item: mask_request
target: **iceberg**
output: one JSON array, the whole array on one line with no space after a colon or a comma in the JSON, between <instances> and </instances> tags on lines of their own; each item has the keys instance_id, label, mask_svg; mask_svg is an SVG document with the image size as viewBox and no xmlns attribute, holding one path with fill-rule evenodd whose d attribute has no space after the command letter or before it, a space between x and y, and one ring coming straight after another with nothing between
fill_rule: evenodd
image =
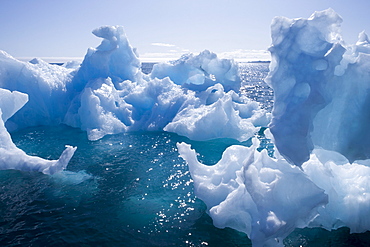
<instances>
[{"instance_id":1,"label":"iceberg","mask_svg":"<svg viewBox=\"0 0 370 247\"><path fill-rule=\"evenodd\" d=\"M315 13L308 19L296 19L292 20L280 17L273 20L272 27L272 43L270 50L272 57L272 61L267 81L274 91L274 106L270 127L275 139L275 144L282 155L287 159L298 165L308 160L312 150L316 147L339 152L352 161L359 159L365 159L370 157L369 142L369 132L367 127L369 123L367 110L369 101L368 95L370 76L367 69L370 65L370 44L366 34L362 32L359 37L359 41L354 45L346 45L340 35L340 29L341 17L331 9Z\"/></svg>"},{"instance_id":2,"label":"iceberg","mask_svg":"<svg viewBox=\"0 0 370 247\"><path fill-rule=\"evenodd\" d=\"M100 78L110 78L115 84L124 81L124 80L137 81L139 76L141 75L140 70L141 64L136 51L130 44L125 34L122 26L103 26L93 30L92 33L96 36L104 39L97 48L89 48L81 65L77 72L76 76L74 78L73 86L77 91L81 91L89 81Z\"/></svg>"},{"instance_id":3,"label":"iceberg","mask_svg":"<svg viewBox=\"0 0 370 247\"><path fill-rule=\"evenodd\" d=\"M28 171L36 171L51 175L65 169L73 155L77 147L66 146L66 148L58 160L47 160L34 156L30 156L20 149L13 143L10 135L5 127L4 123L29 100L27 95L16 91L12 92L0 88L0 164L0 170L13 169Z\"/></svg>"},{"instance_id":4,"label":"iceberg","mask_svg":"<svg viewBox=\"0 0 370 247\"><path fill-rule=\"evenodd\" d=\"M220 138L232 138L241 141L246 141L256 133L260 127L267 126L270 119L270 114L260 107L258 103L247 98L239 96L232 90L226 93L221 84L217 84L208 88L198 96L196 104L190 104L180 110L174 118L164 128L165 131L173 132L187 137L190 139L199 141Z\"/></svg>"},{"instance_id":5,"label":"iceberg","mask_svg":"<svg viewBox=\"0 0 370 247\"><path fill-rule=\"evenodd\" d=\"M151 74L147 75L140 70L141 64L137 51L129 43L122 26L104 26L93 30L93 34L103 39L98 48L90 48L79 66L71 62L64 66L50 65L40 59L34 59L26 63L17 60L4 52L0 52L0 88L26 93L29 97L29 102L6 123L8 130L12 131L30 126L65 124L86 131L89 140L98 140L106 135L122 133L130 131L164 131L174 132L198 140L206 140L220 138L232 138L244 141L253 136L261 126L265 127L270 122L270 113L260 107L258 103L238 95L241 82L238 66L233 60L219 59L216 54L206 50L196 56L189 54L172 63L155 64ZM217 124L211 124L222 114Z\"/></svg>"},{"instance_id":6,"label":"iceberg","mask_svg":"<svg viewBox=\"0 0 370 247\"><path fill-rule=\"evenodd\" d=\"M226 91L232 90L237 91L239 90L241 84L241 80L238 74L239 69L237 63L229 59L219 59L215 53L205 50L195 57L192 53L183 55L180 59L167 63L154 64L151 74L151 78L160 78L169 77L175 83L187 88L199 91L203 91L209 87L217 83L221 83Z\"/></svg>"},{"instance_id":7,"label":"iceberg","mask_svg":"<svg viewBox=\"0 0 370 247\"><path fill-rule=\"evenodd\" d=\"M330 230L346 226L353 234L370 230L370 223L368 219L370 200L370 173L368 115L370 76L370 41L364 32L360 33L358 42L354 45L347 45L340 36L341 17L331 9L314 13L310 18L289 19L277 16L272 22L271 28L272 36L270 71L265 81L274 89L274 103L271 122L265 133L275 145L274 157L269 157L266 150L258 151L260 143L254 139L251 147L232 146L226 149L217 165L209 166L200 163L194 150L186 143L178 143L179 154L188 164L194 183L195 195L204 201L215 226L221 228L229 227L247 234L254 246L283 246L283 239L296 228L313 227L321 227Z\"/></svg>"},{"instance_id":8,"label":"iceberg","mask_svg":"<svg viewBox=\"0 0 370 247\"><path fill-rule=\"evenodd\" d=\"M295 228L320 227L329 230L337 229L341 227L349 227L351 233L360 233L370 230L370 222L367 217L370 212L370 188L369 184L370 174L370 160L358 161L351 163L342 155L334 151L319 149L313 150L309 160L302 165L302 169L297 166L291 164L275 150L276 159L268 156L267 150L257 151L260 144L258 140L254 138L252 147L247 147L234 145L225 150L220 161L216 164L211 166L200 163L197 159L197 154L188 144L182 143L177 144L180 155L187 163L194 183L194 194L207 205L207 212L213 220L213 224L219 228L230 227L248 235L252 242L253 246L284 246L283 241Z\"/></svg>"},{"instance_id":9,"label":"iceberg","mask_svg":"<svg viewBox=\"0 0 370 247\"><path fill-rule=\"evenodd\" d=\"M325 192L329 197L329 203L324 207L319 209L317 218L310 223L310 227L322 227L328 230L335 229L345 226L350 228L350 232L355 233L360 233L370 230L370 222L368 216L370 212L370 187L369 183L370 175L370 160L360 160L350 163L347 158L337 152L320 149L315 149L312 153L310 159L302 165L303 170L316 185L325 190Z\"/></svg>"},{"instance_id":10,"label":"iceberg","mask_svg":"<svg viewBox=\"0 0 370 247\"><path fill-rule=\"evenodd\" d=\"M0 51L0 88L24 93L28 95L28 102L6 122L6 126L9 131L13 131L19 129L31 126L46 125L55 125L61 123L64 115L68 108L68 98L67 87L71 82L73 69L68 69L64 67L55 65L51 65L39 59L34 59L29 62L21 62L12 57L4 51Z\"/></svg>"},{"instance_id":11,"label":"iceberg","mask_svg":"<svg viewBox=\"0 0 370 247\"><path fill-rule=\"evenodd\" d=\"M93 30L93 34L103 40L97 48L89 48L82 64L70 63L61 66L51 65L37 58L25 63L0 50L0 169L15 169L55 174L55 180L66 181L73 186L91 178L85 173L57 173L65 169L77 148L68 145L58 160L48 160L28 155L13 143L10 132L31 126L64 124L86 131L89 140L95 141L109 135L133 131L168 131L199 141L221 138L231 138L241 141L252 140L252 145L248 147L234 145L227 148L217 164L210 166L199 162L196 152L186 143L177 143L178 153L188 164L196 196L204 201L215 226L221 228L229 227L246 234L255 246L283 246L283 240L296 228L321 227L330 230L346 226L354 233L370 230L370 166L368 97L370 76L370 42L365 32L360 33L358 43L348 46L340 36L341 17L332 9L314 13L310 18L291 19L280 17L273 19L270 72L266 80L274 91L274 106L271 114L261 108L258 103L240 94L241 81L237 64L233 60L219 59L216 54L206 50L197 55L187 54L175 61L155 65L150 75L140 71L141 64L138 52L131 46L121 26L104 26ZM253 137L260 128L266 126L265 135L275 144L274 157L261 148L261 143ZM110 173L112 164L99 165L99 169ZM149 146L139 146L155 150L157 142ZM169 184L157 183L153 190ZM174 170L179 165L171 158ZM150 165L159 163L159 159L155 158ZM155 197L154 205L161 205ZM157 155L162 157L165 152L160 151ZM112 148L109 142L104 148ZM154 169L148 166L147 173ZM186 181L186 187L192 182ZM177 196L177 203L182 204Z\"/></svg>"},{"instance_id":12,"label":"iceberg","mask_svg":"<svg viewBox=\"0 0 370 247\"><path fill-rule=\"evenodd\" d=\"M221 228L229 227L245 233L252 241L253 246L274 246L278 244L282 246L283 239L297 227L305 227L316 217L318 209L327 203L328 197L321 188L311 181L303 171L296 166L291 166L284 158L276 159L269 157L266 149L258 153L259 141L254 138L252 147L232 146L225 150L221 159L216 165L208 166L198 162L195 151L190 149L190 145L183 143L177 144L180 155L188 163L190 172L194 182L194 191L197 196L206 203L208 212L212 219L215 226Z\"/></svg>"}]
</instances>

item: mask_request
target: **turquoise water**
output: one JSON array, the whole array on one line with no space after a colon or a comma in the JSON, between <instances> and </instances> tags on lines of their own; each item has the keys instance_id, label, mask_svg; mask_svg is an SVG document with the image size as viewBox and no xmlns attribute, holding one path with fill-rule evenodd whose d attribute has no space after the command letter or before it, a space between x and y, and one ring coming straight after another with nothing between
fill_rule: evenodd
<instances>
[{"instance_id":1,"label":"turquoise water","mask_svg":"<svg viewBox=\"0 0 370 247\"><path fill-rule=\"evenodd\" d=\"M206 214L205 204L194 196L191 178L185 163L178 155L176 142L188 142L199 154L199 161L209 165L215 164L221 157L223 151L229 146L235 144L249 146L251 141L242 143L229 139L222 139L204 142L196 142L172 133L160 132L138 132L107 136L99 141L89 142L84 131L61 125L52 127L37 127L25 129L11 134L16 145L31 155L35 155L50 159L57 159L66 144L78 147L66 171L52 176L39 173L9 170L0 172L0 246L251 246L250 240L243 234L231 229L219 229L213 226L211 218ZM318 229L298 229L283 241L286 246L370 246L370 233L350 234L346 227L331 232ZM271 109L273 93L263 81L268 71L268 64L245 64L244 68L242 93L262 103L266 109ZM256 135L262 140L262 148L267 148L272 156L272 145L263 135L262 131Z\"/></svg>"},{"instance_id":2,"label":"turquoise water","mask_svg":"<svg viewBox=\"0 0 370 247\"><path fill-rule=\"evenodd\" d=\"M67 126L29 128L13 134L14 142L29 154L51 159L56 159L63 149L65 144L76 145L78 148L66 172L50 176L39 173L9 170L0 172L0 246L184 246L251 246L250 240L243 234L231 229L218 229L213 226L211 218L207 215L205 204L194 196L191 178L186 165L178 155L175 143L185 141L198 151L201 162L211 165L219 160L224 149L235 144L250 146L249 142L242 143L229 139L223 139L205 142L195 142L175 134L163 132L151 132L131 133L109 136L94 142L88 141L84 132ZM370 233L350 234L346 227L332 232L321 229L298 229L285 240L285 246L370 246ZM271 148L265 139L266 148Z\"/></svg>"},{"instance_id":3,"label":"turquoise water","mask_svg":"<svg viewBox=\"0 0 370 247\"><path fill-rule=\"evenodd\" d=\"M196 246L207 245L228 246L236 244L251 245L246 236L230 229L222 230L213 227L211 219L205 212L205 204L194 196L191 177L183 160L177 156L176 143L184 141L192 144L200 154L200 161L213 165L221 156L222 152L227 146L235 144L250 145L227 139L205 142L192 142L188 139L171 133L158 132L131 133L105 137L101 140L93 142L88 141L84 132L66 126L30 128L13 134L14 143L29 154L51 159L56 159L66 144L79 146L68 168L68 172L51 176L38 173L15 171L0 171L1 202L0 207L2 214L0 222L0 240L3 245L13 246L18 245L66 245L94 244L105 246Z\"/></svg>"}]
</instances>

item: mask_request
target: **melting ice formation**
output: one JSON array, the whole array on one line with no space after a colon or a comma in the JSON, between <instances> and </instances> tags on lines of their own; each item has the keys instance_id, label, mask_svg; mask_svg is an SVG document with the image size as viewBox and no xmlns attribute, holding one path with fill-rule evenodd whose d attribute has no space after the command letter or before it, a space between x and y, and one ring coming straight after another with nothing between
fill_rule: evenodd
<instances>
[{"instance_id":1,"label":"melting ice formation","mask_svg":"<svg viewBox=\"0 0 370 247\"><path fill-rule=\"evenodd\" d=\"M90 48L81 65L70 63L60 66L51 65L39 59L34 59L28 63L18 61L3 51L0 51L0 88L13 91L13 95L28 95L29 101L19 105L20 110L16 113L15 109L4 121L7 129L2 128L6 143L12 143L7 130L12 131L29 126L66 124L87 131L89 140L97 140L108 134L114 134L130 131L154 131L163 130L180 134L195 140L205 140L217 138L232 138L244 141L250 138L262 126L267 126L271 114L260 108L258 103L237 94L240 87L240 80L238 66L233 60L218 59L216 55L206 50L198 55L187 55L174 62L155 65L150 75L143 74L140 69L141 63L136 52L129 43L121 26L105 26L92 31L97 36L104 39L96 49ZM15 165L2 165L0 168L22 168L13 162L7 162ZM4 98L3 111L12 103ZM67 147L69 156L73 154L72 149ZM44 173L52 173L40 168ZM27 166L25 161L23 166Z\"/></svg>"},{"instance_id":2,"label":"melting ice formation","mask_svg":"<svg viewBox=\"0 0 370 247\"><path fill-rule=\"evenodd\" d=\"M1 169L16 169L26 171L36 171L45 173L50 175L65 169L69 161L73 155L76 149L76 147L66 146L66 148L58 160L45 160L41 158L33 156L29 156L20 149L16 147L11 138L4 125L7 120L29 100L27 95L16 91L12 92L0 88L0 164Z\"/></svg>"},{"instance_id":3,"label":"melting ice formation","mask_svg":"<svg viewBox=\"0 0 370 247\"><path fill-rule=\"evenodd\" d=\"M76 68L67 64L63 67L48 64L36 58L29 63L19 62L4 52L0 52L0 87L12 91L16 90L29 95L29 102L5 124L10 131L29 126L50 125L63 123L86 131L90 140L97 140L106 135L139 130L151 131L164 130L177 133L199 141L217 138L233 138L242 141L249 139L262 126L267 126L270 115L255 102L237 94L240 87L240 78L237 64L231 60L217 58L216 54L205 51L196 56L189 54L171 63L155 65L150 75L143 74L140 70L141 64L135 51L128 42L122 27L118 26L105 26L92 31L97 36L104 39L96 49L90 48L80 66ZM211 128L210 123L217 121Z\"/></svg>"},{"instance_id":4,"label":"melting ice formation","mask_svg":"<svg viewBox=\"0 0 370 247\"><path fill-rule=\"evenodd\" d=\"M269 157L266 151L258 152L259 141L253 140L252 147L232 146L225 151L221 160L215 166L205 166L197 161L196 153L186 144L178 144L179 153L188 163L194 182L195 194L207 204L209 214L217 227L231 227L247 234L251 239L254 246L282 245L282 240L297 227L323 227L330 230L343 226L349 227L352 232L362 232L370 229L370 185L370 168L369 131L368 96L370 77L370 42L365 33L361 33L359 40L355 45L346 45L339 34L341 18L331 9L315 13L307 19L274 18L272 25L272 62L267 80L274 90L275 100L269 132L276 146L275 158ZM1 111L0 128L1 168L9 168L35 170L50 174L65 168L75 149L68 146L58 161L50 161L28 156L13 145L8 131L29 126L42 125L65 124L86 130L90 140L96 140L108 134L139 130L167 130L198 140L227 137L242 140L250 138L260 126L266 126L270 116L255 103L237 94L240 83L236 64L228 60L221 60L207 50L197 56L187 55L172 63L156 65L149 76L140 72L140 61L135 51L130 45L121 27L99 27L93 33L103 39L101 45L88 51L82 65L67 64L63 67L50 65L36 58L27 64L16 60L4 52L0 52L0 107Z\"/></svg>"},{"instance_id":5,"label":"melting ice formation","mask_svg":"<svg viewBox=\"0 0 370 247\"><path fill-rule=\"evenodd\" d=\"M297 227L322 227L329 230L345 226L357 233L370 230L370 158L369 106L370 100L370 42L364 31L355 45L346 45L340 35L340 24L342 20L332 9L319 12L315 12L309 19L291 19L280 17L274 19L272 23L272 45L270 49L272 60L267 81L274 90L274 105L271 122L267 134L273 139L275 146L275 158L269 157L266 151L258 152L259 143L254 139L252 147L231 146L224 153L221 160L215 166L207 166L198 162L195 151L186 144L178 144L179 153L187 161L194 182L195 194L205 202L215 225L220 228L231 227L247 234L252 241L253 246L270 246L283 245L283 239Z\"/></svg>"},{"instance_id":6,"label":"melting ice formation","mask_svg":"<svg viewBox=\"0 0 370 247\"><path fill-rule=\"evenodd\" d=\"M271 71L266 81L274 88L275 102L272 121L270 127L275 139L275 143L282 155L296 165L300 165L308 159L311 152L316 146L342 153L351 161L358 159L365 159L370 157L370 133L367 127L370 122L368 107L370 100L369 93L370 44L367 36L363 31L359 36L359 41L354 45L345 45L340 35L340 28L341 18L332 10L317 12L307 20L303 19L291 20L284 18L278 18L273 21L272 28L272 35L273 43L270 49L272 56Z\"/></svg>"}]
</instances>

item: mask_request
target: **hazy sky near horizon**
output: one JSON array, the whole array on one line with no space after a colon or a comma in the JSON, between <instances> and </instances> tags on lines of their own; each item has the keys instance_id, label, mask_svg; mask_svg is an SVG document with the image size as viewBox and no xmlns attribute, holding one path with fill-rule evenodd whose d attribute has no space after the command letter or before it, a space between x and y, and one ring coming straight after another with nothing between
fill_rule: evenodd
<instances>
[{"instance_id":1,"label":"hazy sky near horizon","mask_svg":"<svg viewBox=\"0 0 370 247\"><path fill-rule=\"evenodd\" d=\"M276 16L284 16L289 18L308 17L316 10L323 10L331 7L343 18L342 29L344 40L348 43L356 42L358 33L364 30L370 32L370 0L312 0L308 1L290 0L269 1L265 0L156 0L63 0L59 1L51 0L0 0L0 50L4 50L15 57L83 57L89 47L95 47L102 41L90 32L101 25L123 25L132 46L136 47L140 55L144 56L150 53L176 53L197 52L207 49L217 53L239 50L266 50L270 44L270 28L271 20Z\"/></svg>"}]
</instances>

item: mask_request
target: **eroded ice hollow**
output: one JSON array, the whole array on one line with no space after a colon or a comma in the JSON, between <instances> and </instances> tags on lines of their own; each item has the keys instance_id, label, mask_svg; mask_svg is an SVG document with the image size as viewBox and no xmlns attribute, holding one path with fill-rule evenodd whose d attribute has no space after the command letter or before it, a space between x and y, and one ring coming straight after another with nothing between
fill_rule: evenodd
<instances>
[{"instance_id":1,"label":"eroded ice hollow","mask_svg":"<svg viewBox=\"0 0 370 247\"><path fill-rule=\"evenodd\" d=\"M341 17L331 9L316 12L309 18L290 19L283 17L276 17L271 24L272 42L270 49L272 60L267 81L274 91L274 105L269 130L265 132L275 143L275 157L268 156L267 151L258 152L259 141L254 138L252 147L231 146L224 152L221 160L215 166L208 166L198 162L196 153L185 143L178 144L179 153L187 161L194 183L195 194L207 204L207 211L212 218L215 226L222 228L230 227L247 234L252 241L253 246L283 246L283 239L296 228L313 227L320 227L330 230L345 226L358 233L370 230L370 166L369 132L370 44L367 36L363 31L359 36L359 41L353 45L345 44L340 34Z\"/></svg>"}]
</instances>

